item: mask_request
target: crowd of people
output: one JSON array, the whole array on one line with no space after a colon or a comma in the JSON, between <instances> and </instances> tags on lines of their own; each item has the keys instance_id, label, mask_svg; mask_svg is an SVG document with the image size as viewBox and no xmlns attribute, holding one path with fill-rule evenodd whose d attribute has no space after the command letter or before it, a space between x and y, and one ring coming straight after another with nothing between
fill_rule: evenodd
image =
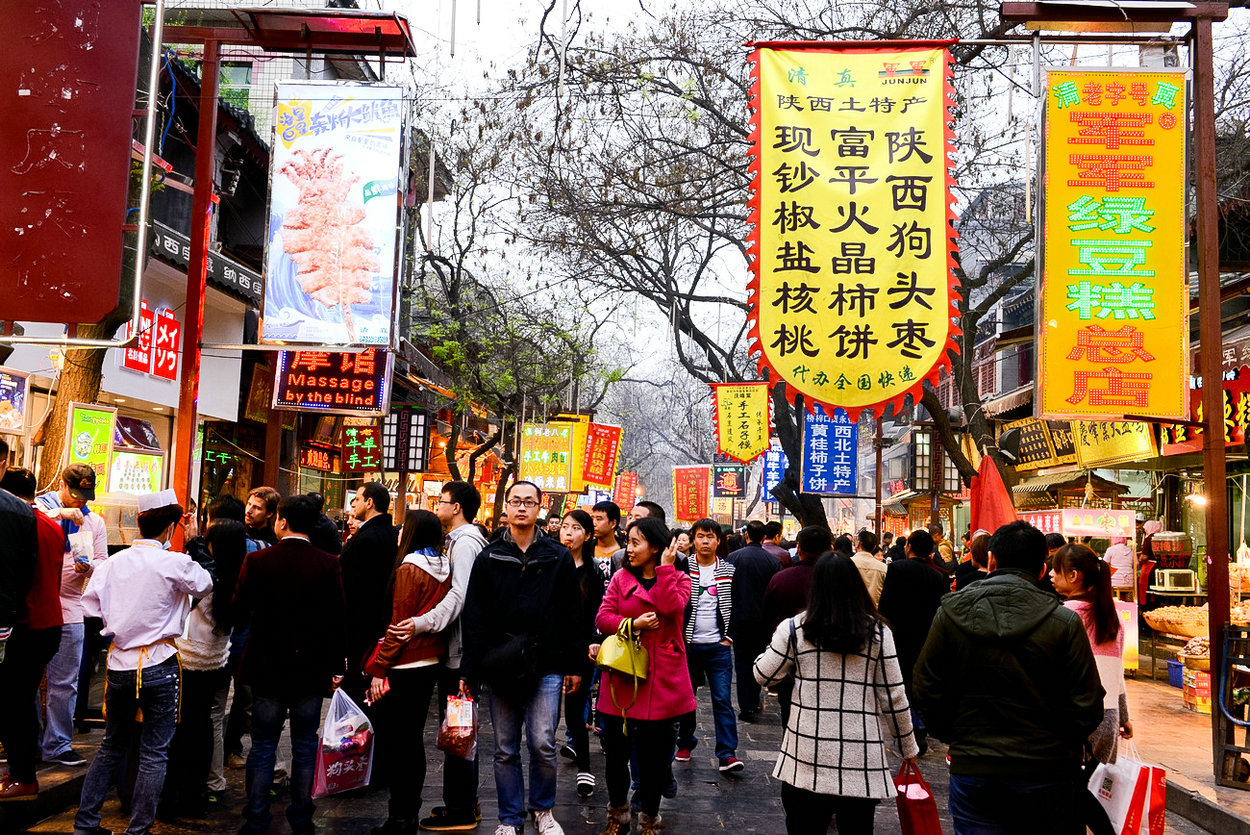
<instances>
[{"instance_id":1,"label":"crowd of people","mask_svg":"<svg viewBox=\"0 0 1250 835\"><path fill-rule=\"evenodd\" d=\"M75 821L76 835L104 835L99 810L115 785L135 833L145 833L158 816L201 816L224 792L226 767L246 767L242 834L268 831L275 773L290 777L286 817L294 833L314 832L312 788L325 697L339 687L365 709L377 730L372 788L388 791L388 816L372 830L379 835L476 829L481 821L479 758L444 754L441 805L423 810L427 738L450 695L482 700L494 737L490 760L499 819L496 835L563 832L554 814L560 757L574 761L578 796L588 800L601 791L589 754L595 735L604 752L605 834L660 831L662 804L678 795L675 775L699 744L694 712L701 699L712 708L715 767L731 778L749 767L737 756L739 723L760 721L767 691L780 702L785 732L775 767L788 833L872 831L875 806L894 794L886 745L914 765L931 735L949 744L950 808L957 832L1109 832L1105 816L1083 785L1094 764L1115 759L1117 736L1132 736L1119 661L1125 637L1113 610L1110 566L1083 545L1066 543L1052 554L1042 533L1020 521L970 538L967 562L956 563L939 526L891 539L863 530L853 539L813 525L782 543L780 524L751 522L738 534L707 518L672 531L659 504L639 502L625 518L611 501L540 520L545 498L537 485L521 480L508 487L502 523L493 532L476 524L482 497L467 482L447 482L432 511L409 509L397 530L384 485L366 481L350 501L354 531L344 542L316 495L281 496L269 487L214 499L194 521L169 490L139 499L137 539L110 557L102 520L88 508L96 486L91 469L74 465L41 497L28 470L0 472L0 738L9 762L0 795L6 802L35 796L39 759L78 768L86 761L71 745L86 617L108 638L104 739L87 772ZM635 637L647 656L647 675L640 678L594 664L602 643L617 632ZM279 738L289 727L290 763L279 762ZM46 672L45 718L35 705ZM183 551L169 548L182 528ZM530 768L522 769L522 732Z\"/></svg>"}]
</instances>

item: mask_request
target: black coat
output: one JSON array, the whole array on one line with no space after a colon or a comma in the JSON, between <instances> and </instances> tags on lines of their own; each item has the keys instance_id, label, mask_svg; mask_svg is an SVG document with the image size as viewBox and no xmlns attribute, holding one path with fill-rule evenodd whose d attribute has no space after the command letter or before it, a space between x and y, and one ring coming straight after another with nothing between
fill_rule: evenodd
<instances>
[{"instance_id":1,"label":"black coat","mask_svg":"<svg viewBox=\"0 0 1250 835\"><path fill-rule=\"evenodd\" d=\"M888 621L893 633L905 684L910 696L913 668L928 635L933 619L943 596L950 592L950 577L930 561L908 558L893 562L888 567L878 607L881 615Z\"/></svg>"},{"instance_id":2,"label":"black coat","mask_svg":"<svg viewBox=\"0 0 1250 835\"><path fill-rule=\"evenodd\" d=\"M33 582L38 553L35 512L30 505L5 490L0 490L0 629L10 628L18 624L25 606L26 596Z\"/></svg>"},{"instance_id":3,"label":"black coat","mask_svg":"<svg viewBox=\"0 0 1250 835\"><path fill-rule=\"evenodd\" d=\"M336 556L340 554L343 544L339 529L335 523L322 513L309 536L312 544L319 549Z\"/></svg>"},{"instance_id":4,"label":"black coat","mask_svg":"<svg viewBox=\"0 0 1250 835\"><path fill-rule=\"evenodd\" d=\"M246 622L250 612L251 623L240 667L240 679L262 695L293 697L323 694L328 690L332 676L345 674L345 627L347 619L339 560L301 539L290 538L248 555L241 570L233 603L235 622Z\"/></svg>"},{"instance_id":5,"label":"black coat","mask_svg":"<svg viewBox=\"0 0 1250 835\"><path fill-rule=\"evenodd\" d=\"M385 632L390 620L390 603L387 593L387 587L397 559L398 537L390 514L379 514L361 524L356 533L343 547L339 560L342 568L342 575L347 611L347 647L349 667L354 671L361 667L363 656L373 648Z\"/></svg>"},{"instance_id":6,"label":"black coat","mask_svg":"<svg viewBox=\"0 0 1250 835\"><path fill-rule=\"evenodd\" d=\"M733 608L731 637L747 636L766 637L771 634L763 608L764 597L770 581L782 568L779 559L759 545L749 545L730 554L728 560L735 568L733 583Z\"/></svg>"}]
</instances>

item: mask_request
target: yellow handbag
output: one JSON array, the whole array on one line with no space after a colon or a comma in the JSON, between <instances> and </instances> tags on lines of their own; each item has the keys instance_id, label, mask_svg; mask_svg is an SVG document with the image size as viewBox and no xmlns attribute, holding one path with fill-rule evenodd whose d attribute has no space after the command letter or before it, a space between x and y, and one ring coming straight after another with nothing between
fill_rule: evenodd
<instances>
[{"instance_id":1,"label":"yellow handbag","mask_svg":"<svg viewBox=\"0 0 1250 835\"><path fill-rule=\"evenodd\" d=\"M646 679L648 668L648 655L646 650L641 644L641 637L633 633L632 618L623 618L616 633L608 637L603 641L596 659L596 665L600 668L615 673L630 676L633 680L634 694L629 706L623 707L618 703L610 682L608 683L609 691L613 703L621 712L622 719L626 719L626 712L637 700L638 681ZM628 734L627 724L624 732Z\"/></svg>"}]
</instances>

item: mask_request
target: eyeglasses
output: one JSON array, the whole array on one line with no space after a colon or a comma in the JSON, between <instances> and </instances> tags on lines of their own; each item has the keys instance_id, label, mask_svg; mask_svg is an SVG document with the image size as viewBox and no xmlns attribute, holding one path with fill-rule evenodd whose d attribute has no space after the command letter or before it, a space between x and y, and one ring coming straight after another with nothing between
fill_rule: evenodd
<instances>
[{"instance_id":1,"label":"eyeglasses","mask_svg":"<svg viewBox=\"0 0 1250 835\"><path fill-rule=\"evenodd\" d=\"M437 504L441 504L454 505L458 504L458 502L448 500L440 498L437 502Z\"/></svg>"},{"instance_id":2,"label":"eyeglasses","mask_svg":"<svg viewBox=\"0 0 1250 835\"><path fill-rule=\"evenodd\" d=\"M522 500L516 499L510 499L505 503L510 507L515 508L519 508L523 507L529 509L538 508L539 502L529 499Z\"/></svg>"}]
</instances>

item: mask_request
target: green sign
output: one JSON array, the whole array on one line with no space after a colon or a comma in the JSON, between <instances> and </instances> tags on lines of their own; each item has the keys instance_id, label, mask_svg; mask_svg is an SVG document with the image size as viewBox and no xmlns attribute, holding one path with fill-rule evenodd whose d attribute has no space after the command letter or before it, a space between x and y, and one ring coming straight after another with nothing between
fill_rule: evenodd
<instances>
[{"instance_id":1,"label":"green sign","mask_svg":"<svg viewBox=\"0 0 1250 835\"><path fill-rule=\"evenodd\" d=\"M78 403L71 403L68 423L67 454L69 463L87 463L96 473L98 490L107 486L112 451L116 413L114 409Z\"/></svg>"}]
</instances>

